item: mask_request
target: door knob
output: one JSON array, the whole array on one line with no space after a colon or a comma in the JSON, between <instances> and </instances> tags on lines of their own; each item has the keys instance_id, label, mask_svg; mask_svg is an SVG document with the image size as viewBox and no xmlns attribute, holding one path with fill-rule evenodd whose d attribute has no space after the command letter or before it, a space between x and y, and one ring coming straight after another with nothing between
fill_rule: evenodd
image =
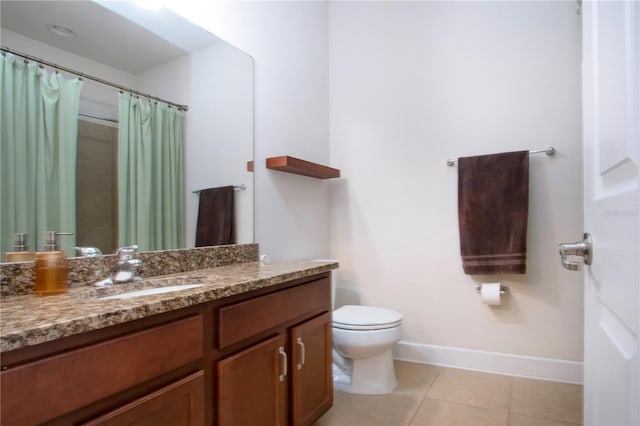
<instances>
[{"instance_id":1,"label":"door knob","mask_svg":"<svg viewBox=\"0 0 640 426\"><path fill-rule=\"evenodd\" d=\"M591 265L593 257L593 252L592 239L589 233L584 233L583 241L572 243L562 243L558 246L562 264L565 269L576 271L580 269L580 263L577 262L570 261L566 258L570 255L583 257L583 261L585 265Z\"/></svg>"}]
</instances>

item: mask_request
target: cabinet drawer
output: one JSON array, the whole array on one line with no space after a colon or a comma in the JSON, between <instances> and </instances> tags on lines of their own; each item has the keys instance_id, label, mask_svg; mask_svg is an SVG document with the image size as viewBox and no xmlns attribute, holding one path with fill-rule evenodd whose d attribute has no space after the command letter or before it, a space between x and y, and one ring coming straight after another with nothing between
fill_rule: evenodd
<instances>
[{"instance_id":1,"label":"cabinet drawer","mask_svg":"<svg viewBox=\"0 0 640 426\"><path fill-rule=\"evenodd\" d=\"M0 374L2 386L1 423L8 425L24 425L40 423L77 409L173 370L203 357L203 315L196 315L188 318L54 356L5 371Z\"/></svg>"},{"instance_id":2,"label":"cabinet drawer","mask_svg":"<svg viewBox=\"0 0 640 426\"><path fill-rule=\"evenodd\" d=\"M311 282L263 296L220 308L218 326L219 348L223 348L270 329L306 313L331 304L331 293L330 280L326 277Z\"/></svg>"},{"instance_id":3,"label":"cabinet drawer","mask_svg":"<svg viewBox=\"0 0 640 426\"><path fill-rule=\"evenodd\" d=\"M169 385L85 424L85 426L95 426L102 425L106 426L127 425L160 425L183 426L202 426L206 423L204 419L205 405L205 386L204 371L201 370L179 381Z\"/></svg>"}]
</instances>

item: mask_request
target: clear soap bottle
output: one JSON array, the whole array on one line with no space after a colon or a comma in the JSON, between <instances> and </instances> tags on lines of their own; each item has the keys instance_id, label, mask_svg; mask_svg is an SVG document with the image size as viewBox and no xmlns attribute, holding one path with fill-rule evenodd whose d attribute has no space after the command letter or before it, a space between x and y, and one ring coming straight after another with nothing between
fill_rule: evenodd
<instances>
[{"instance_id":1,"label":"clear soap bottle","mask_svg":"<svg viewBox=\"0 0 640 426\"><path fill-rule=\"evenodd\" d=\"M28 238L26 233L14 233L14 252L6 252L5 257L6 261L9 262L34 261L36 257L36 253L28 250L28 246L27 242Z\"/></svg>"},{"instance_id":2,"label":"clear soap bottle","mask_svg":"<svg viewBox=\"0 0 640 426\"><path fill-rule=\"evenodd\" d=\"M36 253L35 278L35 293L39 295L44 295L62 293L68 291L68 266L66 253L59 248L58 235L71 235L71 233L65 233L50 231L45 231L45 242L44 251Z\"/></svg>"}]
</instances>

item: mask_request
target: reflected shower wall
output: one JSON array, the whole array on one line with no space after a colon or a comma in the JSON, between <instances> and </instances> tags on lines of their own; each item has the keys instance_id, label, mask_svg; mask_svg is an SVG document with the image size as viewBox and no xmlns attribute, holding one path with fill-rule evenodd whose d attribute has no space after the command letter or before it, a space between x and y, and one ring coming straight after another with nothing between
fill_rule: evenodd
<instances>
[{"instance_id":1,"label":"reflected shower wall","mask_svg":"<svg viewBox=\"0 0 640 426\"><path fill-rule=\"evenodd\" d=\"M117 243L117 150L118 128L92 121L78 120L77 193L77 246L86 246L97 247L105 254L109 254L115 251Z\"/></svg>"}]
</instances>

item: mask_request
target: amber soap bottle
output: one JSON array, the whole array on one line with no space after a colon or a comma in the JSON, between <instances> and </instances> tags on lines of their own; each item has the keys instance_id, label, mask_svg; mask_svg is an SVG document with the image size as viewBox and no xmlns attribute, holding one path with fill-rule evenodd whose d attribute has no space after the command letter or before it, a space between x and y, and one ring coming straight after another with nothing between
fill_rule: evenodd
<instances>
[{"instance_id":1,"label":"amber soap bottle","mask_svg":"<svg viewBox=\"0 0 640 426\"><path fill-rule=\"evenodd\" d=\"M35 276L35 293L39 295L44 295L62 293L68 291L68 267L66 253L59 248L58 239L58 235L70 235L70 233L60 233L52 231L45 231L45 242L44 251L36 253Z\"/></svg>"}]
</instances>

